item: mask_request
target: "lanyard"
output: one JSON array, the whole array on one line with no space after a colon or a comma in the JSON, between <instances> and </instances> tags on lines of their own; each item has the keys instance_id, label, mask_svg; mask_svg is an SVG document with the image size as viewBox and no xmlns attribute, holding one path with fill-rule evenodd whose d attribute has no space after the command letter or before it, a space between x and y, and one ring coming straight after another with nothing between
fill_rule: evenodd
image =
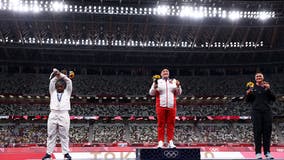
<instances>
[{"instance_id":1,"label":"lanyard","mask_svg":"<svg viewBox=\"0 0 284 160\"><path fill-rule=\"evenodd\" d=\"M57 93L57 98L60 103L63 93Z\"/></svg>"}]
</instances>

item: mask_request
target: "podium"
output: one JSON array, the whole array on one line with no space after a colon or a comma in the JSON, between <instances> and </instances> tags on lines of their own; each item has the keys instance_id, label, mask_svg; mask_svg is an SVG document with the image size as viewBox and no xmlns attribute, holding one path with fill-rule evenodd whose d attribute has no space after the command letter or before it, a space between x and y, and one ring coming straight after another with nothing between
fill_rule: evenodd
<instances>
[{"instance_id":1,"label":"podium","mask_svg":"<svg viewBox=\"0 0 284 160\"><path fill-rule=\"evenodd\" d=\"M158 149L152 148L140 148L136 149L136 160L200 160L201 156L200 155L200 149L194 148L175 148L171 149L167 148L156 148Z\"/></svg>"}]
</instances>

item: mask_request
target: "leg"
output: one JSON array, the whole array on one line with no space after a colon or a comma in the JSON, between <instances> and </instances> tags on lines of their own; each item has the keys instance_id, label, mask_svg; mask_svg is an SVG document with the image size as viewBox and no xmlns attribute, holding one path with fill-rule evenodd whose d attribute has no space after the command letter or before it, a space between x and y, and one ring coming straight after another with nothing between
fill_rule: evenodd
<instances>
[{"instance_id":1,"label":"leg","mask_svg":"<svg viewBox=\"0 0 284 160\"><path fill-rule=\"evenodd\" d=\"M158 141L163 141L164 143L164 136L165 124L166 120L165 118L166 110L163 108L158 106L157 108L156 106L157 119L158 127L157 125L158 135Z\"/></svg>"},{"instance_id":2,"label":"leg","mask_svg":"<svg viewBox=\"0 0 284 160\"><path fill-rule=\"evenodd\" d=\"M263 113L262 117L263 119L263 140L264 154L268 153L269 152L270 152L271 137L272 129L272 112L271 111Z\"/></svg>"},{"instance_id":3,"label":"leg","mask_svg":"<svg viewBox=\"0 0 284 160\"><path fill-rule=\"evenodd\" d=\"M69 151L69 136L70 120L69 113L68 112L58 115L60 116L59 120L60 118L59 125L59 136L62 148L63 155L64 154L69 153L70 149Z\"/></svg>"},{"instance_id":4,"label":"leg","mask_svg":"<svg viewBox=\"0 0 284 160\"><path fill-rule=\"evenodd\" d=\"M252 115L253 129L254 136L255 150L256 155L257 153L261 153L262 139L261 141L262 127L261 113L258 111L252 111Z\"/></svg>"},{"instance_id":5,"label":"leg","mask_svg":"<svg viewBox=\"0 0 284 160\"><path fill-rule=\"evenodd\" d=\"M53 151L56 144L56 140L58 133L57 117L56 114L55 114L51 112L49 115L48 120L47 130L48 130L47 147L47 154L51 155Z\"/></svg>"},{"instance_id":6,"label":"leg","mask_svg":"<svg viewBox=\"0 0 284 160\"><path fill-rule=\"evenodd\" d=\"M167 114L167 135L168 143L171 139L173 142L174 138L175 122L176 118L175 120L176 114L176 108L171 108L173 109L166 110L168 111Z\"/></svg>"}]
</instances>

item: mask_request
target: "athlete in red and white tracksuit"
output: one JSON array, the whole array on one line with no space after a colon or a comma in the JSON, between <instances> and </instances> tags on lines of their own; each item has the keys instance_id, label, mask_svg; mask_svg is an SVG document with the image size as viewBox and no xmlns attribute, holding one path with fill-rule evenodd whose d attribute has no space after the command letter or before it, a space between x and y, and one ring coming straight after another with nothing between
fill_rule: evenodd
<instances>
[{"instance_id":1,"label":"athlete in red and white tracksuit","mask_svg":"<svg viewBox=\"0 0 284 160\"><path fill-rule=\"evenodd\" d=\"M169 148L173 148L176 146L173 144L174 134L175 121L176 113L176 97L181 94L182 91L181 86L179 81L175 79L169 79L169 70L167 69L163 69L161 73L162 79L158 79L157 83L153 83L149 92L150 95L156 96L156 110L158 126L158 148L163 147L164 143L163 144L164 138L165 126L167 126L167 134L168 146Z\"/></svg>"}]
</instances>

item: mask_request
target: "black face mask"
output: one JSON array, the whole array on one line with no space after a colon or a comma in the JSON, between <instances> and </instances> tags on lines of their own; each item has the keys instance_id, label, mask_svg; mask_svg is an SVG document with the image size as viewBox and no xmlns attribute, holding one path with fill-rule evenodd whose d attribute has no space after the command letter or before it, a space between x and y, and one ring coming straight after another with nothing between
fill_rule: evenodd
<instances>
[{"instance_id":1,"label":"black face mask","mask_svg":"<svg viewBox=\"0 0 284 160\"><path fill-rule=\"evenodd\" d=\"M63 85L59 85L55 87L57 88L56 89L58 93L63 93L65 87Z\"/></svg>"}]
</instances>

